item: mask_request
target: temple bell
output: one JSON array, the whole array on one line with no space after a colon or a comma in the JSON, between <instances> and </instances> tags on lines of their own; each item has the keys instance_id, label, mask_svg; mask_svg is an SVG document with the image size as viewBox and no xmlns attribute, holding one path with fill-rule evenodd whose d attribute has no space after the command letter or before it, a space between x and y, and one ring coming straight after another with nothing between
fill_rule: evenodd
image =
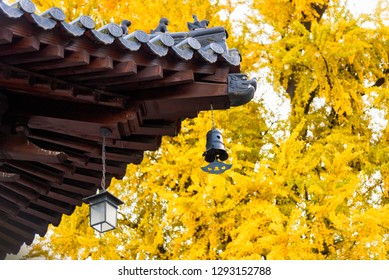
<instances>
[{"instance_id":1,"label":"temple bell","mask_svg":"<svg viewBox=\"0 0 389 280\"><path fill-rule=\"evenodd\" d=\"M221 131L217 129L213 129L209 131L208 130L207 137L206 146L206 150L203 154L204 158L205 156L205 161L209 162L210 163L215 161L216 160L220 161L224 161L228 159L228 154L225 149L222 136Z\"/></svg>"},{"instance_id":2,"label":"temple bell","mask_svg":"<svg viewBox=\"0 0 389 280\"><path fill-rule=\"evenodd\" d=\"M209 163L208 165L201 168L204 172L207 172L213 174L219 174L224 172L233 166L230 164L226 164L222 162L228 159L228 154L225 149L222 136L219 130L213 128L207 133L206 150L203 154L205 161Z\"/></svg>"}]
</instances>

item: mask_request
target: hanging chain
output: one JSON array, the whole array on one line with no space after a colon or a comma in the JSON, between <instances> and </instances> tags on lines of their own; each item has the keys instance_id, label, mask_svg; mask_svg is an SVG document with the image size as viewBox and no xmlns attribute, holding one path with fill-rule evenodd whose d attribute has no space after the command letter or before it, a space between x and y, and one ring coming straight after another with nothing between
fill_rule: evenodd
<instances>
[{"instance_id":1,"label":"hanging chain","mask_svg":"<svg viewBox=\"0 0 389 280\"><path fill-rule=\"evenodd\" d=\"M107 134L103 133L102 151L102 177L101 186L103 190L105 190L106 178L105 174L106 172L106 164L105 159L106 161L106 148L105 150L106 142L106 135Z\"/></svg>"},{"instance_id":2,"label":"hanging chain","mask_svg":"<svg viewBox=\"0 0 389 280\"><path fill-rule=\"evenodd\" d=\"M212 130L215 129L214 117L213 106L211 103L211 110L212 124Z\"/></svg>"}]
</instances>

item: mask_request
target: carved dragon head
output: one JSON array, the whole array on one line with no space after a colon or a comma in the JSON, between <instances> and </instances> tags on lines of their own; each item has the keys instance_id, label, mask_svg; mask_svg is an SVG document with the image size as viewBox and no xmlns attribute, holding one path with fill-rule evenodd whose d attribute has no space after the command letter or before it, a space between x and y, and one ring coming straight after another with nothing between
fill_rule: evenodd
<instances>
[{"instance_id":1,"label":"carved dragon head","mask_svg":"<svg viewBox=\"0 0 389 280\"><path fill-rule=\"evenodd\" d=\"M230 104L233 107L243 105L251 101L254 96L257 86L257 80L254 78L249 81L246 74L239 73L237 74L228 74L228 89Z\"/></svg>"}]
</instances>

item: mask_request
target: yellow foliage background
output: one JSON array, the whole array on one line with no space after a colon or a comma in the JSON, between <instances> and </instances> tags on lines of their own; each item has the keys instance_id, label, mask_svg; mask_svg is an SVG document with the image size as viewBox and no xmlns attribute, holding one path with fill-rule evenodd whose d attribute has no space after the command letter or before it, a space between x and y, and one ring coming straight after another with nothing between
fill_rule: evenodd
<instances>
[{"instance_id":1,"label":"yellow foliage background","mask_svg":"<svg viewBox=\"0 0 389 280\"><path fill-rule=\"evenodd\" d=\"M180 134L175 137L164 137L160 150L148 153L140 166L129 165L125 177L113 180L109 190L126 203L120 209L119 228L103 235L96 233L88 226L88 206L79 207L73 215L64 217L59 227L51 229L47 236L36 241L26 258L41 257L49 259L337 259L387 259L389 255L389 153L388 98L389 48L388 41L389 29L384 20L387 15L381 7L388 1L381 1L374 14L355 17L345 8L343 0L273 0L253 1L245 15L231 23L228 18L238 6L239 1L130 1L81 1L34 1L42 11L54 5L66 11L68 21L82 14L89 14L101 25L112 21L118 23L123 19L130 19L133 24L130 28L148 30L155 28L160 17L168 17L171 23L169 31L183 31L194 14L210 20L212 26L225 26L231 35L228 40L229 47L237 47L243 56L242 71L260 76L257 99L246 105L225 111L214 111L216 126L222 130L232 169L220 175L212 175L201 171L200 167L206 164L201 156L205 148L206 133L211 127L211 112L201 112L197 118L184 120ZM282 101L279 109L268 107L267 102L271 97ZM291 111L286 118L280 117L279 112L285 108ZM265 87L264 83L271 84L271 92Z\"/></svg>"}]
</instances>

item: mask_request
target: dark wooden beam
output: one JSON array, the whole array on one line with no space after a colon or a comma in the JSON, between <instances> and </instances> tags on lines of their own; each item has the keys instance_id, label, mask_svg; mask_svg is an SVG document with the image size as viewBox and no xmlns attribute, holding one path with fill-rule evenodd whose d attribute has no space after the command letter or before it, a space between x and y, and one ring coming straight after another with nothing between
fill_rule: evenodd
<instances>
[{"instance_id":1,"label":"dark wooden beam","mask_svg":"<svg viewBox=\"0 0 389 280\"><path fill-rule=\"evenodd\" d=\"M29 200L22 196L21 196L14 192L10 190L5 187L0 185L0 197L2 197L8 201L17 205L20 205L20 207L24 208L28 206L29 204Z\"/></svg>"},{"instance_id":2,"label":"dark wooden beam","mask_svg":"<svg viewBox=\"0 0 389 280\"><path fill-rule=\"evenodd\" d=\"M9 220L9 216L4 213L3 214L0 210L0 225L7 222Z\"/></svg>"},{"instance_id":3,"label":"dark wooden beam","mask_svg":"<svg viewBox=\"0 0 389 280\"><path fill-rule=\"evenodd\" d=\"M65 174L65 178L73 179L76 180L80 181L97 185L101 182L101 175L99 174L95 176L93 176L77 173L80 172L77 168L76 171L72 174Z\"/></svg>"},{"instance_id":4,"label":"dark wooden beam","mask_svg":"<svg viewBox=\"0 0 389 280\"><path fill-rule=\"evenodd\" d=\"M140 123L138 111L139 109L135 107L120 111L107 109L104 114L101 114L98 107L82 107L74 106L67 108L59 108L53 111L51 107L43 112L46 116L35 116L40 112L35 112L36 108L29 108L19 111L21 107L15 110L15 114L24 114L29 117L28 128L58 133L58 137L50 133L46 136L52 137L58 142L64 141L58 138L64 137L66 140L69 136L76 137L73 142L75 146L79 142L90 146L91 141L82 141L85 139L100 142L102 138L100 131L101 127L109 128L113 133L108 137L119 139L123 136L130 135L134 129L135 131ZM31 137L38 136L45 137L44 133L32 131ZM52 105L56 108L55 104ZM51 102L46 104L52 104Z\"/></svg>"},{"instance_id":5,"label":"dark wooden beam","mask_svg":"<svg viewBox=\"0 0 389 280\"><path fill-rule=\"evenodd\" d=\"M45 163L43 164L41 163L44 167L50 170L57 170L54 172L69 173L73 173L75 169L75 167L71 164L67 162L65 163L58 164L54 163Z\"/></svg>"},{"instance_id":6,"label":"dark wooden beam","mask_svg":"<svg viewBox=\"0 0 389 280\"><path fill-rule=\"evenodd\" d=\"M25 65L26 68L31 71L38 71L49 70L50 72L54 69L60 69L64 68L75 67L84 65L88 65L90 62L90 56L88 52L84 50L79 50L81 51L72 51L68 53L65 53L65 57L63 59L59 59L54 61L49 61L29 64Z\"/></svg>"},{"instance_id":7,"label":"dark wooden beam","mask_svg":"<svg viewBox=\"0 0 389 280\"><path fill-rule=\"evenodd\" d=\"M20 243L21 243L19 239L14 239L13 236L10 235L2 232L0 230L0 239L2 240L2 244L3 246L5 242L15 245L20 245ZM11 248L10 246L9 248Z\"/></svg>"},{"instance_id":8,"label":"dark wooden beam","mask_svg":"<svg viewBox=\"0 0 389 280\"><path fill-rule=\"evenodd\" d=\"M13 254L17 254L22 244L22 242L20 242L20 246L12 246L12 245L5 242L3 243L5 244L1 244L0 242L0 256L2 256L3 254L2 252L5 252ZM3 258L4 259L6 255L7 254L4 254Z\"/></svg>"},{"instance_id":9,"label":"dark wooden beam","mask_svg":"<svg viewBox=\"0 0 389 280\"><path fill-rule=\"evenodd\" d=\"M113 70L96 73L91 73L84 75L80 75L69 77L68 75L67 79L71 81L79 82L84 81L82 82L87 82L87 84L91 84L96 83L98 84L101 79L108 79L106 78L112 79L114 78L133 75L137 73L137 66L135 62L131 60L129 61L117 63L114 67Z\"/></svg>"},{"instance_id":10,"label":"dark wooden beam","mask_svg":"<svg viewBox=\"0 0 389 280\"><path fill-rule=\"evenodd\" d=\"M54 188L70 192L74 193L79 194L85 197L93 194L96 193L96 188L89 188L87 184L84 184L83 187L75 186L77 185L68 184L64 183L64 184L51 183L51 186Z\"/></svg>"},{"instance_id":11,"label":"dark wooden beam","mask_svg":"<svg viewBox=\"0 0 389 280\"><path fill-rule=\"evenodd\" d=\"M41 84L34 84L32 85L28 78L29 77L23 78L14 78L0 75L0 87L5 88L13 91L26 93L28 95L35 95L47 98L47 96L53 95L57 98L76 99L73 94L73 89L53 89L49 83Z\"/></svg>"},{"instance_id":12,"label":"dark wooden beam","mask_svg":"<svg viewBox=\"0 0 389 280\"><path fill-rule=\"evenodd\" d=\"M20 179L20 175L18 174L12 173L0 172L0 182L15 182L19 180Z\"/></svg>"},{"instance_id":13,"label":"dark wooden beam","mask_svg":"<svg viewBox=\"0 0 389 280\"><path fill-rule=\"evenodd\" d=\"M5 213L10 216L14 216L19 212L20 206L17 205L12 203L5 199L1 197L0 198L0 211L4 212Z\"/></svg>"},{"instance_id":14,"label":"dark wooden beam","mask_svg":"<svg viewBox=\"0 0 389 280\"><path fill-rule=\"evenodd\" d=\"M144 100L144 105L146 113L142 119L147 120L159 118L171 119L195 117L198 112L210 110L211 103L214 109L229 109L229 100L223 96L216 96L214 97L205 97L188 99L184 99L185 101L181 99L172 99L148 100Z\"/></svg>"},{"instance_id":15,"label":"dark wooden beam","mask_svg":"<svg viewBox=\"0 0 389 280\"><path fill-rule=\"evenodd\" d=\"M58 200L57 201L53 199L49 198L45 198L44 196L40 196L34 203L35 203L38 205L51 210L55 212L61 213L69 215L73 213L74 209L74 207L67 204L66 205Z\"/></svg>"},{"instance_id":16,"label":"dark wooden beam","mask_svg":"<svg viewBox=\"0 0 389 280\"><path fill-rule=\"evenodd\" d=\"M18 216L12 218L12 219L21 224L33 230L32 232L34 232L38 234L42 237L44 236L47 231L48 226L48 222L34 216L26 213L20 212Z\"/></svg>"},{"instance_id":17,"label":"dark wooden beam","mask_svg":"<svg viewBox=\"0 0 389 280\"><path fill-rule=\"evenodd\" d=\"M39 196L39 195L47 193L49 191L50 187L46 182L42 182L42 180L34 179L31 178L31 176L22 174L24 175L22 177L17 183L29 189L34 191L38 194L35 198L36 200Z\"/></svg>"},{"instance_id":18,"label":"dark wooden beam","mask_svg":"<svg viewBox=\"0 0 389 280\"><path fill-rule=\"evenodd\" d=\"M64 161L68 158L63 152L51 151L42 149L31 143L27 140L26 136L22 135L11 135L4 138L0 141L0 159L13 160L33 161L44 162L59 163Z\"/></svg>"},{"instance_id":19,"label":"dark wooden beam","mask_svg":"<svg viewBox=\"0 0 389 280\"><path fill-rule=\"evenodd\" d=\"M61 190L57 190L51 189L48 194L48 196L59 201L62 201L71 205L76 206L81 206L83 202L81 197L80 194L75 193L71 193L67 192L66 194L62 194L58 192Z\"/></svg>"},{"instance_id":20,"label":"dark wooden beam","mask_svg":"<svg viewBox=\"0 0 389 280\"><path fill-rule=\"evenodd\" d=\"M112 107L121 108L125 107L126 101L125 97L96 88L92 88L62 80L42 74L33 72L9 65L0 62L0 67L4 69L0 73L0 88L3 87L15 92L24 94L23 98L30 96L42 97L49 100L51 98L56 100L60 99L64 101L83 103L88 103ZM17 73L16 77L12 77L13 73ZM58 88L60 84L63 88ZM58 86L53 87L54 83Z\"/></svg>"},{"instance_id":21,"label":"dark wooden beam","mask_svg":"<svg viewBox=\"0 0 389 280\"><path fill-rule=\"evenodd\" d=\"M31 117L28 123L28 126L33 129L45 130L54 132L66 135L76 136L81 138L90 139L101 139L100 128L103 127L109 128L112 132L112 134L110 137L116 138L120 138L120 134L117 127L117 123L114 122L110 123L91 122L72 120L57 118L41 116L31 116Z\"/></svg>"},{"instance_id":22,"label":"dark wooden beam","mask_svg":"<svg viewBox=\"0 0 389 280\"><path fill-rule=\"evenodd\" d=\"M188 70L184 71L176 72L169 74L163 74L164 77L159 79L152 79L149 81L145 82L141 80L137 80L137 76L134 76L132 80L130 79L125 82L121 84L116 84L108 87L110 91L115 92L122 92L123 94L130 95L132 90L138 90L159 88L163 87L180 85L182 84L186 84L194 82L194 75L192 70Z\"/></svg>"},{"instance_id":23,"label":"dark wooden beam","mask_svg":"<svg viewBox=\"0 0 389 280\"><path fill-rule=\"evenodd\" d=\"M177 122L155 122L153 123L149 123L144 125L139 128L140 129L133 134L138 135L146 135L150 136L157 135L161 136L165 135L170 136L176 136L179 130L179 126L178 126Z\"/></svg>"},{"instance_id":24,"label":"dark wooden beam","mask_svg":"<svg viewBox=\"0 0 389 280\"><path fill-rule=\"evenodd\" d=\"M39 133L38 132L33 130L29 135L28 137L34 139L44 141L50 143L59 145L67 147L88 153L97 153L99 152L101 148L96 143L89 141L88 143L86 140L78 138L73 137L71 138L65 136L63 137L54 134L44 134L43 132Z\"/></svg>"},{"instance_id":25,"label":"dark wooden beam","mask_svg":"<svg viewBox=\"0 0 389 280\"><path fill-rule=\"evenodd\" d=\"M129 162L120 162L114 163L110 162L106 162L106 172L111 174L115 176L119 179L120 179L124 176L126 169L127 164L129 164ZM89 161L84 165L82 165L75 163L74 165L77 167L84 168L95 171L102 172L102 165L103 164Z\"/></svg>"},{"instance_id":26,"label":"dark wooden beam","mask_svg":"<svg viewBox=\"0 0 389 280\"><path fill-rule=\"evenodd\" d=\"M210 82L224 83L227 84L228 80L228 75L230 72L230 68L228 67L222 67L224 68L220 68L216 69L215 73L211 75L201 75L198 79L199 81Z\"/></svg>"},{"instance_id":27,"label":"dark wooden beam","mask_svg":"<svg viewBox=\"0 0 389 280\"><path fill-rule=\"evenodd\" d=\"M85 152L75 150L67 147L68 146L63 146L47 142L34 139L33 140L33 141L36 145L45 149L59 149L66 153L68 160L69 161L73 164L77 164L84 165L89 161L89 156L84 153Z\"/></svg>"},{"instance_id":28,"label":"dark wooden beam","mask_svg":"<svg viewBox=\"0 0 389 280\"><path fill-rule=\"evenodd\" d=\"M26 228L26 227L13 221L9 221L6 223L1 224L1 227L10 231L24 238L27 245L30 245L34 239L35 235L31 230L27 229Z\"/></svg>"},{"instance_id":29,"label":"dark wooden beam","mask_svg":"<svg viewBox=\"0 0 389 280\"><path fill-rule=\"evenodd\" d=\"M183 103L185 99L202 98L202 97L207 98L219 97L223 96L228 100L228 88L227 84L211 83L197 82L192 83L180 85L172 87L164 88L158 91L152 90L146 90L140 91L133 96L144 100L159 100L181 99ZM185 102L190 102L189 100Z\"/></svg>"},{"instance_id":30,"label":"dark wooden beam","mask_svg":"<svg viewBox=\"0 0 389 280\"><path fill-rule=\"evenodd\" d=\"M130 108L122 109L108 107L104 107L104 109L96 104L77 103L72 100L63 100L43 99L38 96L25 95L16 93L8 96L9 103L14 105L10 106L9 107L8 113L17 116L22 116L26 119L28 119L32 116L39 116L55 118L64 118L76 121L92 122L99 123L103 125L107 123L115 123L132 119L136 119L138 114L139 108L134 106ZM56 135L49 133L50 138L52 135L54 139L63 138L67 139L70 136L66 134L58 134ZM85 141L83 137L72 138L72 141L90 143L90 141ZM44 132L36 131L29 131L33 135L47 136Z\"/></svg>"},{"instance_id":31,"label":"dark wooden beam","mask_svg":"<svg viewBox=\"0 0 389 280\"><path fill-rule=\"evenodd\" d=\"M66 76L78 75L94 73L98 72L105 71L113 70L113 60L109 57L96 57L91 59L90 64L76 67L68 68L57 70L50 71L50 74L57 77L65 77L66 79Z\"/></svg>"},{"instance_id":32,"label":"dark wooden beam","mask_svg":"<svg viewBox=\"0 0 389 280\"><path fill-rule=\"evenodd\" d=\"M202 110L210 110L210 104L213 104L215 109L225 109L229 108L228 88L226 84L210 83L204 83L194 82L194 83L177 86L159 90L158 93L151 91L140 91L136 96L139 100L144 99L143 104L145 111L143 118L146 119L152 119L165 118L170 115L170 118L190 117Z\"/></svg>"},{"instance_id":33,"label":"dark wooden beam","mask_svg":"<svg viewBox=\"0 0 389 280\"><path fill-rule=\"evenodd\" d=\"M40 51L21 54L18 54L10 55L0 60L4 63L11 65L23 64L32 63L36 63L46 61L58 60L59 59L64 58L64 48L63 46L55 45L48 45L43 47L39 50Z\"/></svg>"},{"instance_id":34,"label":"dark wooden beam","mask_svg":"<svg viewBox=\"0 0 389 280\"><path fill-rule=\"evenodd\" d=\"M108 152L107 150L106 156L107 160L110 160L115 161L128 163L139 164L142 162L143 158L143 151L135 151L120 149L122 151L119 151L119 149L115 149L115 152Z\"/></svg>"},{"instance_id":35,"label":"dark wooden beam","mask_svg":"<svg viewBox=\"0 0 389 280\"><path fill-rule=\"evenodd\" d=\"M31 162L23 161L9 161L5 164L12 168L19 173L26 173L30 175L31 176L37 177L46 181L51 182L61 183L63 180L63 174L52 172L44 169L36 165ZM21 180L18 181L21 182ZM36 185L36 183L33 184ZM38 187L41 188L41 186Z\"/></svg>"},{"instance_id":36,"label":"dark wooden beam","mask_svg":"<svg viewBox=\"0 0 389 280\"><path fill-rule=\"evenodd\" d=\"M19 250L20 246L13 246L10 244L6 242L2 242L4 243L0 243L0 253L1 251L13 254L17 254L17 253ZM1 253L0 256L2 255ZM3 259L5 258L4 256ZM5 253L4 255L6 255ZM21 243L22 245L22 242Z\"/></svg>"},{"instance_id":37,"label":"dark wooden beam","mask_svg":"<svg viewBox=\"0 0 389 280\"><path fill-rule=\"evenodd\" d=\"M0 185L17 194L28 200L36 200L39 194L33 190L25 188L19 184L15 183L9 183L1 182Z\"/></svg>"},{"instance_id":38,"label":"dark wooden beam","mask_svg":"<svg viewBox=\"0 0 389 280\"><path fill-rule=\"evenodd\" d=\"M160 146L161 142L161 136L152 136L148 137L144 136L137 136L133 135L135 136L128 137L121 140L113 139L109 139L106 141L107 147L111 147L123 149L129 149L138 150L149 151L153 151L157 150Z\"/></svg>"},{"instance_id":39,"label":"dark wooden beam","mask_svg":"<svg viewBox=\"0 0 389 280\"><path fill-rule=\"evenodd\" d=\"M132 75L128 77L111 78L107 78L96 80L92 80L86 81L87 86L88 85L103 85L111 87L113 85L123 84L138 82L157 80L159 80L163 79L164 75L163 74L163 69L162 67L158 65L153 65L155 66L149 66L145 67L139 71L136 75Z\"/></svg>"},{"instance_id":40,"label":"dark wooden beam","mask_svg":"<svg viewBox=\"0 0 389 280\"><path fill-rule=\"evenodd\" d=\"M1 29L0 32L0 45L7 44L8 44L12 42L12 38L13 36L12 31L11 31L8 29Z\"/></svg>"},{"instance_id":41,"label":"dark wooden beam","mask_svg":"<svg viewBox=\"0 0 389 280\"><path fill-rule=\"evenodd\" d=\"M34 37L26 37L24 38L23 38L17 42L8 44L0 45L0 56L6 56L15 54L19 54L31 52L38 51L40 46L40 42L38 38Z\"/></svg>"},{"instance_id":42,"label":"dark wooden beam","mask_svg":"<svg viewBox=\"0 0 389 280\"><path fill-rule=\"evenodd\" d=\"M41 219L49 222L55 226L58 226L61 219L61 215L59 212L58 214L54 216L49 214L42 210L38 210L31 207L35 207L33 202L31 205L32 206L28 208L22 209L21 213L22 212L36 217L38 217Z\"/></svg>"}]
</instances>

